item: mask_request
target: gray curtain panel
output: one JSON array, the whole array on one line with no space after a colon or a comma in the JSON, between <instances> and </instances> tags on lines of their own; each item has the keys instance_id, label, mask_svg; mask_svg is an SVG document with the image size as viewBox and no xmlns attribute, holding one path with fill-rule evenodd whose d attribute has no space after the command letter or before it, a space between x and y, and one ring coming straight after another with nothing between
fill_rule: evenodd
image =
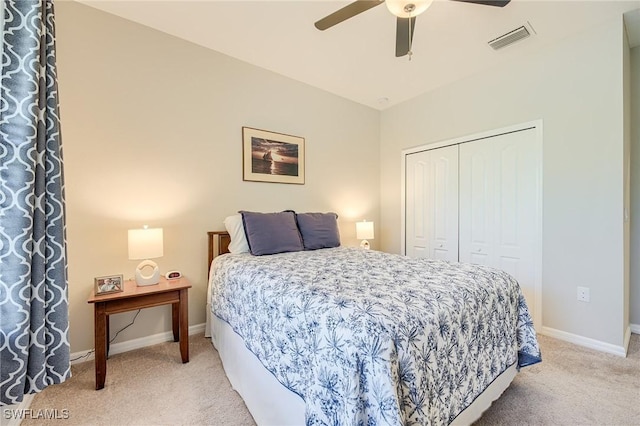
<instances>
[{"instance_id":1,"label":"gray curtain panel","mask_svg":"<svg viewBox=\"0 0 640 426\"><path fill-rule=\"evenodd\" d=\"M0 201L0 406L22 402L24 394L39 392L49 385L63 382L71 376L69 359L67 273L63 171L55 58L54 2L45 0L5 1L0 85L0 176L2 184Z\"/></svg>"}]
</instances>

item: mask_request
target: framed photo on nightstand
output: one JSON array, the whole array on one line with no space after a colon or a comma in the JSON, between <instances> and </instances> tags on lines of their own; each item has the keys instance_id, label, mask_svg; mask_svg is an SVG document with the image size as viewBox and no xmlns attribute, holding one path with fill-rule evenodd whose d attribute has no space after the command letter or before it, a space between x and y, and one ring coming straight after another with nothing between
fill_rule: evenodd
<instances>
[{"instance_id":1,"label":"framed photo on nightstand","mask_svg":"<svg viewBox=\"0 0 640 426\"><path fill-rule=\"evenodd\" d=\"M111 276L96 277L94 280L95 284L95 294L97 295L110 293L121 292L124 290L124 284L123 275L113 275Z\"/></svg>"}]
</instances>

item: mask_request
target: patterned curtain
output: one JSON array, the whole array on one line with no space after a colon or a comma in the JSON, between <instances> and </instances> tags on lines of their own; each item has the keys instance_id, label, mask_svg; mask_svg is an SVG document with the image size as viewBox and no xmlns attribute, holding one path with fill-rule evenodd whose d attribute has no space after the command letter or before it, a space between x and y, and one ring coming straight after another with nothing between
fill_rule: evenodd
<instances>
[{"instance_id":1,"label":"patterned curtain","mask_svg":"<svg viewBox=\"0 0 640 426\"><path fill-rule=\"evenodd\" d=\"M2 184L0 201L0 406L22 402L23 395L41 391L49 385L63 382L71 375L69 358L67 276L63 171L55 58L54 10L52 0L4 0L4 18L1 73L0 78L0 176Z\"/></svg>"}]
</instances>

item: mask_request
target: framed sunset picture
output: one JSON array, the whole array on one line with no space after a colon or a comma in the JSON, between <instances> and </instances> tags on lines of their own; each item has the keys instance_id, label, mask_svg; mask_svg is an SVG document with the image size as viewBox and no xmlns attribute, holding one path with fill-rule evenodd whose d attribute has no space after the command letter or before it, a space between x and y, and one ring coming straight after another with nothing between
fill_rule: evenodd
<instances>
[{"instance_id":1,"label":"framed sunset picture","mask_svg":"<svg viewBox=\"0 0 640 426\"><path fill-rule=\"evenodd\" d=\"M304 184L305 158L304 138L300 137L251 128L243 126L243 180L248 181L279 183Z\"/></svg>"}]
</instances>

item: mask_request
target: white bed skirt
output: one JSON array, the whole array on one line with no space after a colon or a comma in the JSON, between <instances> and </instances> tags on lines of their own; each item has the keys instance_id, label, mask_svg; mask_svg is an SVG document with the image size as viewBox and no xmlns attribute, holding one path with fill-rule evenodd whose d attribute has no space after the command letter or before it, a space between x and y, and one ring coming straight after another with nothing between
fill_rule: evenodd
<instances>
[{"instance_id":1,"label":"white bed skirt","mask_svg":"<svg viewBox=\"0 0 640 426\"><path fill-rule=\"evenodd\" d=\"M226 374L234 389L240 394L258 426L288 426L305 425L305 405L303 399L283 386L262 364L252 352L247 349L242 339L227 323L212 315L211 334L213 343L219 353Z\"/></svg>"},{"instance_id":2,"label":"white bed skirt","mask_svg":"<svg viewBox=\"0 0 640 426\"><path fill-rule=\"evenodd\" d=\"M266 369L253 353L248 350L240 336L234 332L228 324L211 314L211 335L213 344L219 352L225 372L234 389L240 394L258 426L293 426L305 424L305 406L302 398L285 387ZM466 409L455 419L452 425L468 425L480 418L482 414L509 386L516 374L516 368L515 363L504 372Z\"/></svg>"}]
</instances>

